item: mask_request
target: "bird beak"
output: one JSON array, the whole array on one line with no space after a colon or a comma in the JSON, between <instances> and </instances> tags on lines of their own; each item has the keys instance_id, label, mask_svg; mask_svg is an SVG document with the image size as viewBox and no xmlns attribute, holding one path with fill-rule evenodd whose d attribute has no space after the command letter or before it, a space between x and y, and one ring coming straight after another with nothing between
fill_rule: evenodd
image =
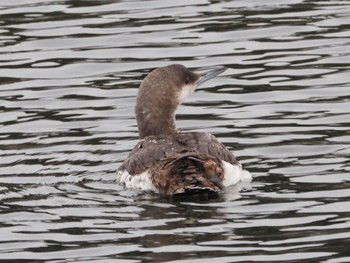
<instances>
[{"instance_id":1,"label":"bird beak","mask_svg":"<svg viewBox=\"0 0 350 263\"><path fill-rule=\"evenodd\" d=\"M227 68L222 66L209 70L202 73L199 73L200 77L199 78L195 83L196 87L197 87L207 81L219 75L224 72Z\"/></svg>"}]
</instances>

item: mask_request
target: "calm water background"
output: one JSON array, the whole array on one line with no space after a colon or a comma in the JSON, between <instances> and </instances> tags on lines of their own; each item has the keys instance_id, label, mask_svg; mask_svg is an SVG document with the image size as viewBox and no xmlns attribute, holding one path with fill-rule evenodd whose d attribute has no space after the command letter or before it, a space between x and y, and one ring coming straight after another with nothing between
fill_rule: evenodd
<instances>
[{"instance_id":1,"label":"calm water background","mask_svg":"<svg viewBox=\"0 0 350 263\"><path fill-rule=\"evenodd\" d=\"M182 0L148 1L92 1L0 0L0 262L184 262L188 263L211 262L350 262L350 132L350 1L269 0L227 1ZM254 177L253 182L227 189L226 193L216 197L171 198L125 190L114 182L115 171L138 138L133 109L139 82L151 69L172 63L180 63L197 70L216 65L226 65L229 70L192 95L178 111L178 127L183 130L209 131L231 148Z\"/></svg>"}]
</instances>

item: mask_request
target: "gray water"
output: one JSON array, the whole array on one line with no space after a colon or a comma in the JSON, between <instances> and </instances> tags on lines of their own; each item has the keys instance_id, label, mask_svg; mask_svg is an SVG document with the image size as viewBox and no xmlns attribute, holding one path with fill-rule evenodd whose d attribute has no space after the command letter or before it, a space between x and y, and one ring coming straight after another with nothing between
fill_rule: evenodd
<instances>
[{"instance_id":1,"label":"gray water","mask_svg":"<svg viewBox=\"0 0 350 263\"><path fill-rule=\"evenodd\" d=\"M350 1L267 0L209 1L200 0L130 1L0 0L0 262L184 262L189 263L210 262L350 262L350 158ZM138 136L133 111L138 86L145 75L154 68L178 62L197 71L222 64L230 69L193 94L178 110L177 123L179 129L211 132L233 151L254 177L253 182L238 185L217 196L193 196L173 198L127 190L115 183L115 171L136 143Z\"/></svg>"}]
</instances>

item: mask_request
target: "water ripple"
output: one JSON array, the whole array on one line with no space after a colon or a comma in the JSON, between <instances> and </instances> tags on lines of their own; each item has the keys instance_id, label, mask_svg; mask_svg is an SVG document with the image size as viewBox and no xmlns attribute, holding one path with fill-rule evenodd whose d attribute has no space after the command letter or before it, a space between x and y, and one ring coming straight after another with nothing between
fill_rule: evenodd
<instances>
[{"instance_id":1,"label":"water ripple","mask_svg":"<svg viewBox=\"0 0 350 263\"><path fill-rule=\"evenodd\" d=\"M349 101L349 39L350 6L347 1L305 1L301 0L271 1L157 1L62 1L24 0L17 2L5 0L0 5L1 22L0 29L0 258L8 262L30 261L61 262L208 262L268 262L275 261L348 262L350 172ZM218 196L199 196L172 198L126 190L115 183L114 172L138 139L133 110L138 85L147 72L156 67L171 63L180 63L197 70L216 65L224 65L229 68L222 76L208 83L190 97L178 110L177 123L180 129L212 132L235 153L254 177L253 182L235 186Z\"/></svg>"}]
</instances>

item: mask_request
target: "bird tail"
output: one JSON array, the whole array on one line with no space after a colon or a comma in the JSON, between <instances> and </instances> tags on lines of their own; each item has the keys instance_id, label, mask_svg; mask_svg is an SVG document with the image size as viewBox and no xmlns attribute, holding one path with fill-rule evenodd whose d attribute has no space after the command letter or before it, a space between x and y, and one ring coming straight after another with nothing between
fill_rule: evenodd
<instances>
[{"instance_id":1,"label":"bird tail","mask_svg":"<svg viewBox=\"0 0 350 263\"><path fill-rule=\"evenodd\" d=\"M173 158L169 158L163 161L160 167L153 172L153 183L159 190L161 192L168 195L180 194L190 192L204 191L221 192L224 188L222 183L224 176L224 169L221 161L217 158L204 154L187 153Z\"/></svg>"}]
</instances>

